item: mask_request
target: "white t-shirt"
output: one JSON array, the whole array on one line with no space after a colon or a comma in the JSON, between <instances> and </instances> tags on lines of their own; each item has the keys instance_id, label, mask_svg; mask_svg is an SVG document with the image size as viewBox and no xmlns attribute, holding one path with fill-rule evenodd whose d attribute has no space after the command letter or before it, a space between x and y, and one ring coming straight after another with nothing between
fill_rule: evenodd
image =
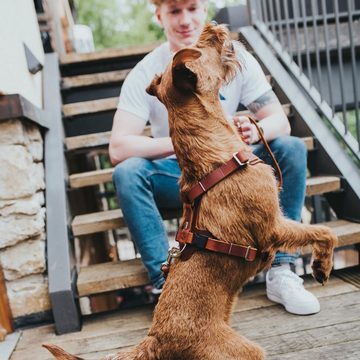
<instances>
[{"instance_id":1,"label":"white t-shirt","mask_svg":"<svg viewBox=\"0 0 360 360\"><path fill-rule=\"evenodd\" d=\"M144 120L144 125L149 121L151 125L152 137L165 137L169 136L168 122L168 116L166 108L157 98L146 93L145 89L151 82L156 74L161 74L171 60L173 55L170 50L169 43L166 42L155 49L147 55L134 67L125 80L122 87L118 107L139 117ZM233 115L236 111L240 102L245 106L251 103L271 89L259 64L251 54L246 51L244 47L238 44L234 44L237 57L240 62L242 69L238 71L236 77L227 85L220 88L220 98L224 111L227 116Z\"/></svg>"}]
</instances>

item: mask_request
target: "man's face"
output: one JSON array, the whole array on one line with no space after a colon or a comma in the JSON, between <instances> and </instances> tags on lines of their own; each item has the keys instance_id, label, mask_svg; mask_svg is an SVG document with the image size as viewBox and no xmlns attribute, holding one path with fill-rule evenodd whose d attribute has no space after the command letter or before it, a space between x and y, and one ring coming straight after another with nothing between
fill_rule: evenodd
<instances>
[{"instance_id":1,"label":"man's face","mask_svg":"<svg viewBox=\"0 0 360 360\"><path fill-rule=\"evenodd\" d=\"M193 45L198 40L205 22L207 11L207 0L193 0L175 1L169 0L162 3L156 10L156 15L159 21L164 28L165 34L170 44L171 51L176 51L184 47Z\"/></svg>"}]
</instances>

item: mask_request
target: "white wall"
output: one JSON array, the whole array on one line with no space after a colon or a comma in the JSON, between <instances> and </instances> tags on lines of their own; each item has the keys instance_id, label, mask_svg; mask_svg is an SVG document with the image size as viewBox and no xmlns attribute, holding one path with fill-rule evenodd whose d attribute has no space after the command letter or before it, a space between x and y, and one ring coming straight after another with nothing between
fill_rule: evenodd
<instances>
[{"instance_id":1,"label":"white wall","mask_svg":"<svg viewBox=\"0 0 360 360\"><path fill-rule=\"evenodd\" d=\"M35 105L42 108L42 71L32 75L28 70L23 43L25 43L39 61L44 65L44 56L37 19L35 8L32 0L0 0L0 93L9 94L19 93Z\"/></svg>"}]
</instances>

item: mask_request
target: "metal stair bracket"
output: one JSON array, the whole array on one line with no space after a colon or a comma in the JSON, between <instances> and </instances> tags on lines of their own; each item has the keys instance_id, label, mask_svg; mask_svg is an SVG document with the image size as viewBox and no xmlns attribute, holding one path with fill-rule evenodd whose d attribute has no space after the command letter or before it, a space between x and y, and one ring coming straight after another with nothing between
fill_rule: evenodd
<instances>
[{"instance_id":1,"label":"metal stair bracket","mask_svg":"<svg viewBox=\"0 0 360 360\"><path fill-rule=\"evenodd\" d=\"M65 182L66 176L63 140L64 136L63 131L61 113L60 81L57 54L46 54L44 97L45 107L48 112L47 116L51 119L50 128L45 135L45 159L46 193L47 252L49 287L49 291L55 323L56 333L61 334L81 330L80 312L77 301L76 290L76 271L69 239L68 220L67 222L68 213L66 197L66 187Z\"/></svg>"},{"instance_id":2,"label":"metal stair bracket","mask_svg":"<svg viewBox=\"0 0 360 360\"><path fill-rule=\"evenodd\" d=\"M330 194L329 200L330 204L341 218L353 221L360 222L360 170L343 149L341 145L323 121L315 109L313 105L303 93L287 71L281 64L272 51L270 47L262 38L253 26L239 28L241 34L252 48L260 60L270 72L274 80L282 89L286 89L286 95L296 112L301 115L305 126L310 130L316 139L318 144L322 151L323 161L317 163L319 173L325 174L328 173L337 174L343 178L344 193L333 202Z\"/></svg>"}]
</instances>

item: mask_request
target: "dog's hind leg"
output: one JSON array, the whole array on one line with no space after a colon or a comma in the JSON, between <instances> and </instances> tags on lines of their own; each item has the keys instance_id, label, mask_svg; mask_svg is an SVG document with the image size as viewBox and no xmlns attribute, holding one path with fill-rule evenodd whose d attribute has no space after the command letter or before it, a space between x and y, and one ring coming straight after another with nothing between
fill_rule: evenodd
<instances>
[{"instance_id":1,"label":"dog's hind leg","mask_svg":"<svg viewBox=\"0 0 360 360\"><path fill-rule=\"evenodd\" d=\"M115 354L106 356L103 360L158 360L162 359L160 354L161 348L160 344L155 337L151 336L147 336L140 344L133 348L119 352Z\"/></svg>"},{"instance_id":2,"label":"dog's hind leg","mask_svg":"<svg viewBox=\"0 0 360 360\"><path fill-rule=\"evenodd\" d=\"M286 219L282 219L274 233L274 246L288 250L293 250L310 245L312 248L314 259L312 267L314 278L319 282L323 284L328 280L332 267L333 250L337 243L337 237L328 227L320 225L307 225Z\"/></svg>"},{"instance_id":3,"label":"dog's hind leg","mask_svg":"<svg viewBox=\"0 0 360 360\"><path fill-rule=\"evenodd\" d=\"M260 346L233 331L228 325L222 325L216 329L216 335L211 336L210 340L203 344L203 346L198 354L193 360L264 360L265 356L264 352Z\"/></svg>"}]
</instances>

